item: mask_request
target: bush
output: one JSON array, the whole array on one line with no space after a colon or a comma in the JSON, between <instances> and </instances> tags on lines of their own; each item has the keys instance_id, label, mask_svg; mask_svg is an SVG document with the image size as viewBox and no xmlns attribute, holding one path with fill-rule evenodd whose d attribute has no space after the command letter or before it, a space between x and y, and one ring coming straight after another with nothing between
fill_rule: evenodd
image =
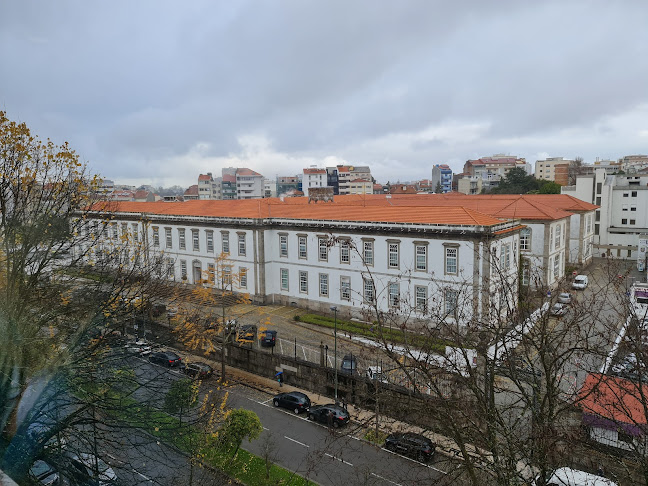
<instances>
[{"instance_id":1,"label":"bush","mask_svg":"<svg viewBox=\"0 0 648 486\"><path fill-rule=\"evenodd\" d=\"M295 319L293 320L299 322L301 319L299 315L294 315L293 319Z\"/></svg>"},{"instance_id":2,"label":"bush","mask_svg":"<svg viewBox=\"0 0 648 486\"><path fill-rule=\"evenodd\" d=\"M380 429L376 434L376 430L373 428L365 432L364 439L368 441L379 445L383 444L388 434Z\"/></svg>"}]
</instances>

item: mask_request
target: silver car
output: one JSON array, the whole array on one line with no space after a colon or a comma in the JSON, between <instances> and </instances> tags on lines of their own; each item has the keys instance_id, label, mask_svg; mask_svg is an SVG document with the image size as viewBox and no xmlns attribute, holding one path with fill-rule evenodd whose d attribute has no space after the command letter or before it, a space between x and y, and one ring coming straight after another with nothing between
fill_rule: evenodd
<instances>
[{"instance_id":1,"label":"silver car","mask_svg":"<svg viewBox=\"0 0 648 486\"><path fill-rule=\"evenodd\" d=\"M554 316L564 316L567 311L567 307L565 304L557 303L552 306L551 311L551 315Z\"/></svg>"},{"instance_id":2,"label":"silver car","mask_svg":"<svg viewBox=\"0 0 648 486\"><path fill-rule=\"evenodd\" d=\"M569 293L563 292L565 293L560 293L557 300L559 303L566 304L571 304L572 302L572 295Z\"/></svg>"}]
</instances>

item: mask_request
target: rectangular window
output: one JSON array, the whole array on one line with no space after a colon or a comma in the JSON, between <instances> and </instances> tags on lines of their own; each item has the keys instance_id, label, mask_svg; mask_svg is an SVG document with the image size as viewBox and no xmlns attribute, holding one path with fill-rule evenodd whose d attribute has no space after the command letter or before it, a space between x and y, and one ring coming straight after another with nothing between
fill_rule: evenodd
<instances>
[{"instance_id":1,"label":"rectangular window","mask_svg":"<svg viewBox=\"0 0 648 486\"><path fill-rule=\"evenodd\" d=\"M596 194L601 194L602 187L602 183L597 183L596 186Z\"/></svg>"},{"instance_id":2,"label":"rectangular window","mask_svg":"<svg viewBox=\"0 0 648 486\"><path fill-rule=\"evenodd\" d=\"M241 256L245 256L246 254L246 239L245 234L239 232L238 237L238 255Z\"/></svg>"},{"instance_id":3,"label":"rectangular window","mask_svg":"<svg viewBox=\"0 0 648 486\"><path fill-rule=\"evenodd\" d=\"M415 286L415 304L417 312L426 313L427 311L427 287L423 286Z\"/></svg>"},{"instance_id":4,"label":"rectangular window","mask_svg":"<svg viewBox=\"0 0 648 486\"><path fill-rule=\"evenodd\" d=\"M559 254L554 257L553 266L553 273L554 279L558 279L559 277L560 258Z\"/></svg>"},{"instance_id":5,"label":"rectangular window","mask_svg":"<svg viewBox=\"0 0 648 486\"><path fill-rule=\"evenodd\" d=\"M416 270L421 271L427 271L427 246L423 245L418 245L415 247L416 259Z\"/></svg>"},{"instance_id":6,"label":"rectangular window","mask_svg":"<svg viewBox=\"0 0 648 486\"><path fill-rule=\"evenodd\" d=\"M350 263L350 245L349 241L343 239L340 243L340 262L343 263Z\"/></svg>"},{"instance_id":7,"label":"rectangular window","mask_svg":"<svg viewBox=\"0 0 648 486\"><path fill-rule=\"evenodd\" d=\"M454 247L445 247L445 274L453 275L457 275L458 271L458 248Z\"/></svg>"},{"instance_id":8,"label":"rectangular window","mask_svg":"<svg viewBox=\"0 0 648 486\"><path fill-rule=\"evenodd\" d=\"M229 237L229 232L223 232L221 233L222 241L222 253L227 254L231 253L230 252Z\"/></svg>"},{"instance_id":9,"label":"rectangular window","mask_svg":"<svg viewBox=\"0 0 648 486\"><path fill-rule=\"evenodd\" d=\"M179 247L181 250L185 250L186 248L185 235L185 229L178 229L179 243Z\"/></svg>"},{"instance_id":10,"label":"rectangular window","mask_svg":"<svg viewBox=\"0 0 648 486\"><path fill-rule=\"evenodd\" d=\"M599 235L599 229L600 225L599 224L595 224L595 229L594 233L595 235Z\"/></svg>"},{"instance_id":11,"label":"rectangular window","mask_svg":"<svg viewBox=\"0 0 648 486\"><path fill-rule=\"evenodd\" d=\"M587 215L586 222L587 222L586 229L586 233L589 234L591 233L592 229L592 215Z\"/></svg>"},{"instance_id":12,"label":"rectangular window","mask_svg":"<svg viewBox=\"0 0 648 486\"><path fill-rule=\"evenodd\" d=\"M231 266L227 265L223 265L223 273L222 277L223 287L231 286L232 282L232 270Z\"/></svg>"},{"instance_id":13,"label":"rectangular window","mask_svg":"<svg viewBox=\"0 0 648 486\"><path fill-rule=\"evenodd\" d=\"M625 223L626 225L628 220L624 218L624 219L621 220L621 224L625 225Z\"/></svg>"},{"instance_id":14,"label":"rectangular window","mask_svg":"<svg viewBox=\"0 0 648 486\"><path fill-rule=\"evenodd\" d=\"M596 197L595 202L596 200L595 204L599 206L601 205L601 197L599 196L600 197Z\"/></svg>"},{"instance_id":15,"label":"rectangular window","mask_svg":"<svg viewBox=\"0 0 648 486\"><path fill-rule=\"evenodd\" d=\"M624 199L625 197L629 197L629 193L625 192L623 194Z\"/></svg>"},{"instance_id":16,"label":"rectangular window","mask_svg":"<svg viewBox=\"0 0 648 486\"><path fill-rule=\"evenodd\" d=\"M622 204L622 211L628 211L628 204Z\"/></svg>"},{"instance_id":17,"label":"rectangular window","mask_svg":"<svg viewBox=\"0 0 648 486\"><path fill-rule=\"evenodd\" d=\"M558 225L556 228L555 235L554 249L556 249L560 248L561 238L562 225Z\"/></svg>"},{"instance_id":18,"label":"rectangular window","mask_svg":"<svg viewBox=\"0 0 648 486\"><path fill-rule=\"evenodd\" d=\"M153 246L157 248L160 246L159 232L159 228L157 227L152 227L153 241Z\"/></svg>"},{"instance_id":19,"label":"rectangular window","mask_svg":"<svg viewBox=\"0 0 648 486\"><path fill-rule=\"evenodd\" d=\"M122 223L121 226L122 233L122 237L126 240L129 238L128 229L128 224L126 223Z\"/></svg>"},{"instance_id":20,"label":"rectangular window","mask_svg":"<svg viewBox=\"0 0 648 486\"><path fill-rule=\"evenodd\" d=\"M138 242L139 240L138 224L137 223L133 223L132 225L133 239L134 242Z\"/></svg>"},{"instance_id":21,"label":"rectangular window","mask_svg":"<svg viewBox=\"0 0 648 486\"><path fill-rule=\"evenodd\" d=\"M168 278L175 280L175 268L174 261L172 258L168 258L167 263L167 270Z\"/></svg>"},{"instance_id":22,"label":"rectangular window","mask_svg":"<svg viewBox=\"0 0 648 486\"><path fill-rule=\"evenodd\" d=\"M192 231L192 239L193 251L199 251L199 230L195 229L190 231Z\"/></svg>"},{"instance_id":23,"label":"rectangular window","mask_svg":"<svg viewBox=\"0 0 648 486\"><path fill-rule=\"evenodd\" d=\"M525 228L521 230L520 235L520 250L523 251L530 251L531 249L531 229L529 228Z\"/></svg>"},{"instance_id":24,"label":"rectangular window","mask_svg":"<svg viewBox=\"0 0 648 486\"><path fill-rule=\"evenodd\" d=\"M635 211L637 210L637 206L633 204L634 205L630 205L630 211Z\"/></svg>"},{"instance_id":25,"label":"rectangular window","mask_svg":"<svg viewBox=\"0 0 648 486\"><path fill-rule=\"evenodd\" d=\"M637 191L632 191L631 194L632 197L637 197Z\"/></svg>"},{"instance_id":26,"label":"rectangular window","mask_svg":"<svg viewBox=\"0 0 648 486\"><path fill-rule=\"evenodd\" d=\"M388 268L399 268L399 243L388 243Z\"/></svg>"},{"instance_id":27,"label":"rectangular window","mask_svg":"<svg viewBox=\"0 0 648 486\"><path fill-rule=\"evenodd\" d=\"M529 285L530 271L529 262L525 259L522 265L522 285L527 286Z\"/></svg>"},{"instance_id":28,"label":"rectangular window","mask_svg":"<svg viewBox=\"0 0 648 486\"><path fill-rule=\"evenodd\" d=\"M445 313L448 314L454 313L457 309L458 293L456 290L450 289L445 289Z\"/></svg>"},{"instance_id":29,"label":"rectangular window","mask_svg":"<svg viewBox=\"0 0 648 486\"><path fill-rule=\"evenodd\" d=\"M286 235L281 235L279 236L280 244L280 256L283 257L288 257L288 236Z\"/></svg>"},{"instance_id":30,"label":"rectangular window","mask_svg":"<svg viewBox=\"0 0 648 486\"><path fill-rule=\"evenodd\" d=\"M510 269L511 257L511 248L510 244L504 244L503 246L502 244L501 259L501 270L505 272L506 272Z\"/></svg>"},{"instance_id":31,"label":"rectangular window","mask_svg":"<svg viewBox=\"0 0 648 486\"><path fill-rule=\"evenodd\" d=\"M327 241L329 241L325 238L319 238L318 241L318 257L320 261L328 261L328 246Z\"/></svg>"},{"instance_id":32,"label":"rectangular window","mask_svg":"<svg viewBox=\"0 0 648 486\"><path fill-rule=\"evenodd\" d=\"M184 280L188 279L187 278L187 263L184 259L180 261L181 265L181 278Z\"/></svg>"},{"instance_id":33,"label":"rectangular window","mask_svg":"<svg viewBox=\"0 0 648 486\"><path fill-rule=\"evenodd\" d=\"M308 293L308 273L305 271L299 271L299 291L302 293Z\"/></svg>"},{"instance_id":34,"label":"rectangular window","mask_svg":"<svg viewBox=\"0 0 648 486\"><path fill-rule=\"evenodd\" d=\"M636 224L636 220L634 219L630 219L629 223L630 225L634 225Z\"/></svg>"},{"instance_id":35,"label":"rectangular window","mask_svg":"<svg viewBox=\"0 0 648 486\"><path fill-rule=\"evenodd\" d=\"M299 236L298 239L298 257L301 259L306 259L307 257L307 237L305 236Z\"/></svg>"},{"instance_id":36,"label":"rectangular window","mask_svg":"<svg viewBox=\"0 0 648 486\"><path fill-rule=\"evenodd\" d=\"M549 246L549 249L552 250L554 249L553 244L554 246L554 228L550 226Z\"/></svg>"},{"instance_id":37,"label":"rectangular window","mask_svg":"<svg viewBox=\"0 0 648 486\"><path fill-rule=\"evenodd\" d=\"M363 241L363 254L364 264L370 266L374 264L374 241Z\"/></svg>"},{"instance_id":38,"label":"rectangular window","mask_svg":"<svg viewBox=\"0 0 648 486\"><path fill-rule=\"evenodd\" d=\"M282 268L280 271L280 280L281 290L284 291L288 291L289 289L289 278L288 269Z\"/></svg>"},{"instance_id":39,"label":"rectangular window","mask_svg":"<svg viewBox=\"0 0 648 486\"><path fill-rule=\"evenodd\" d=\"M168 249L172 248L172 229L170 228L165 228L165 232L166 248Z\"/></svg>"},{"instance_id":40,"label":"rectangular window","mask_svg":"<svg viewBox=\"0 0 648 486\"><path fill-rule=\"evenodd\" d=\"M208 266L208 273L207 278L209 282L213 284L215 281L215 266L213 263L209 263Z\"/></svg>"},{"instance_id":41,"label":"rectangular window","mask_svg":"<svg viewBox=\"0 0 648 486\"><path fill-rule=\"evenodd\" d=\"M320 296L326 296L326 298L329 294L329 278L328 274L319 274L319 280Z\"/></svg>"},{"instance_id":42,"label":"rectangular window","mask_svg":"<svg viewBox=\"0 0 648 486\"><path fill-rule=\"evenodd\" d=\"M247 288L247 268L243 267L239 267L239 287L242 288Z\"/></svg>"},{"instance_id":43,"label":"rectangular window","mask_svg":"<svg viewBox=\"0 0 648 486\"><path fill-rule=\"evenodd\" d=\"M214 246L213 231L206 231L207 252L212 253L214 252Z\"/></svg>"},{"instance_id":44,"label":"rectangular window","mask_svg":"<svg viewBox=\"0 0 648 486\"><path fill-rule=\"evenodd\" d=\"M388 291L389 307L399 307L400 301L400 291L398 282L390 282L388 287Z\"/></svg>"},{"instance_id":45,"label":"rectangular window","mask_svg":"<svg viewBox=\"0 0 648 486\"><path fill-rule=\"evenodd\" d=\"M374 303L375 295L374 284L373 280L369 279L364 279L363 288L363 294L365 303L372 304Z\"/></svg>"},{"instance_id":46,"label":"rectangular window","mask_svg":"<svg viewBox=\"0 0 648 486\"><path fill-rule=\"evenodd\" d=\"M350 300L351 296L351 286L350 277L348 277L342 276L340 280L340 296L341 300Z\"/></svg>"}]
</instances>

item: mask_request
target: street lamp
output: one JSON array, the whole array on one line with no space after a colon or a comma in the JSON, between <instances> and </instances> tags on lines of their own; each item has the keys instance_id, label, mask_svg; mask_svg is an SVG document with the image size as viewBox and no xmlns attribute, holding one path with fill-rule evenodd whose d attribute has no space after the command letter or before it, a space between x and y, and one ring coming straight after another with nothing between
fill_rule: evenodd
<instances>
[{"instance_id":1,"label":"street lamp","mask_svg":"<svg viewBox=\"0 0 648 486\"><path fill-rule=\"evenodd\" d=\"M337 357L337 306L331 306L330 308L334 313L334 391L335 403L338 404L338 380Z\"/></svg>"}]
</instances>

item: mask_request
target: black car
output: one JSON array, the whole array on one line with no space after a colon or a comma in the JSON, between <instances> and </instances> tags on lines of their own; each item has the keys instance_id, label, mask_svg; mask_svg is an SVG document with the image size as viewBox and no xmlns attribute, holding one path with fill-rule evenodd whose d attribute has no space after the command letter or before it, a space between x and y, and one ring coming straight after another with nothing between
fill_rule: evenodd
<instances>
[{"instance_id":1,"label":"black car","mask_svg":"<svg viewBox=\"0 0 648 486\"><path fill-rule=\"evenodd\" d=\"M273 330L266 330L261 338L261 345L265 347L274 347L276 343L277 331Z\"/></svg>"},{"instance_id":2,"label":"black car","mask_svg":"<svg viewBox=\"0 0 648 486\"><path fill-rule=\"evenodd\" d=\"M149 356L149 361L152 363L158 364L169 367L175 367L179 366L182 360L180 356L173 352L169 351L162 351L160 352L152 352Z\"/></svg>"},{"instance_id":3,"label":"black car","mask_svg":"<svg viewBox=\"0 0 648 486\"><path fill-rule=\"evenodd\" d=\"M251 343L255 341L257 332L257 325L243 325L238 328L236 340L241 343Z\"/></svg>"},{"instance_id":4,"label":"black car","mask_svg":"<svg viewBox=\"0 0 648 486\"><path fill-rule=\"evenodd\" d=\"M192 362L186 364L182 370L185 374L193 378L202 379L207 379L211 377L213 373L213 368L209 365L205 363L201 362Z\"/></svg>"},{"instance_id":5,"label":"black car","mask_svg":"<svg viewBox=\"0 0 648 486\"><path fill-rule=\"evenodd\" d=\"M355 375L357 372L357 361L355 356L351 355L345 355L341 364L340 372L344 374Z\"/></svg>"},{"instance_id":6,"label":"black car","mask_svg":"<svg viewBox=\"0 0 648 486\"><path fill-rule=\"evenodd\" d=\"M316 421L336 428L349 422L350 418L347 410L338 405L331 403L332 404L320 405L311 408L308 412L308 419Z\"/></svg>"},{"instance_id":7,"label":"black car","mask_svg":"<svg viewBox=\"0 0 648 486\"><path fill-rule=\"evenodd\" d=\"M395 433L390 435L386 438L384 447L389 450L395 452L412 457L422 462L429 460L434 455L435 449L434 443L429 439L419 434L413 433Z\"/></svg>"},{"instance_id":8,"label":"black car","mask_svg":"<svg viewBox=\"0 0 648 486\"><path fill-rule=\"evenodd\" d=\"M311 401L307 395L303 393L294 391L294 392L280 393L273 398L273 405L276 407L280 407L288 409L292 411L296 414L306 411L308 411L311 405Z\"/></svg>"}]
</instances>

